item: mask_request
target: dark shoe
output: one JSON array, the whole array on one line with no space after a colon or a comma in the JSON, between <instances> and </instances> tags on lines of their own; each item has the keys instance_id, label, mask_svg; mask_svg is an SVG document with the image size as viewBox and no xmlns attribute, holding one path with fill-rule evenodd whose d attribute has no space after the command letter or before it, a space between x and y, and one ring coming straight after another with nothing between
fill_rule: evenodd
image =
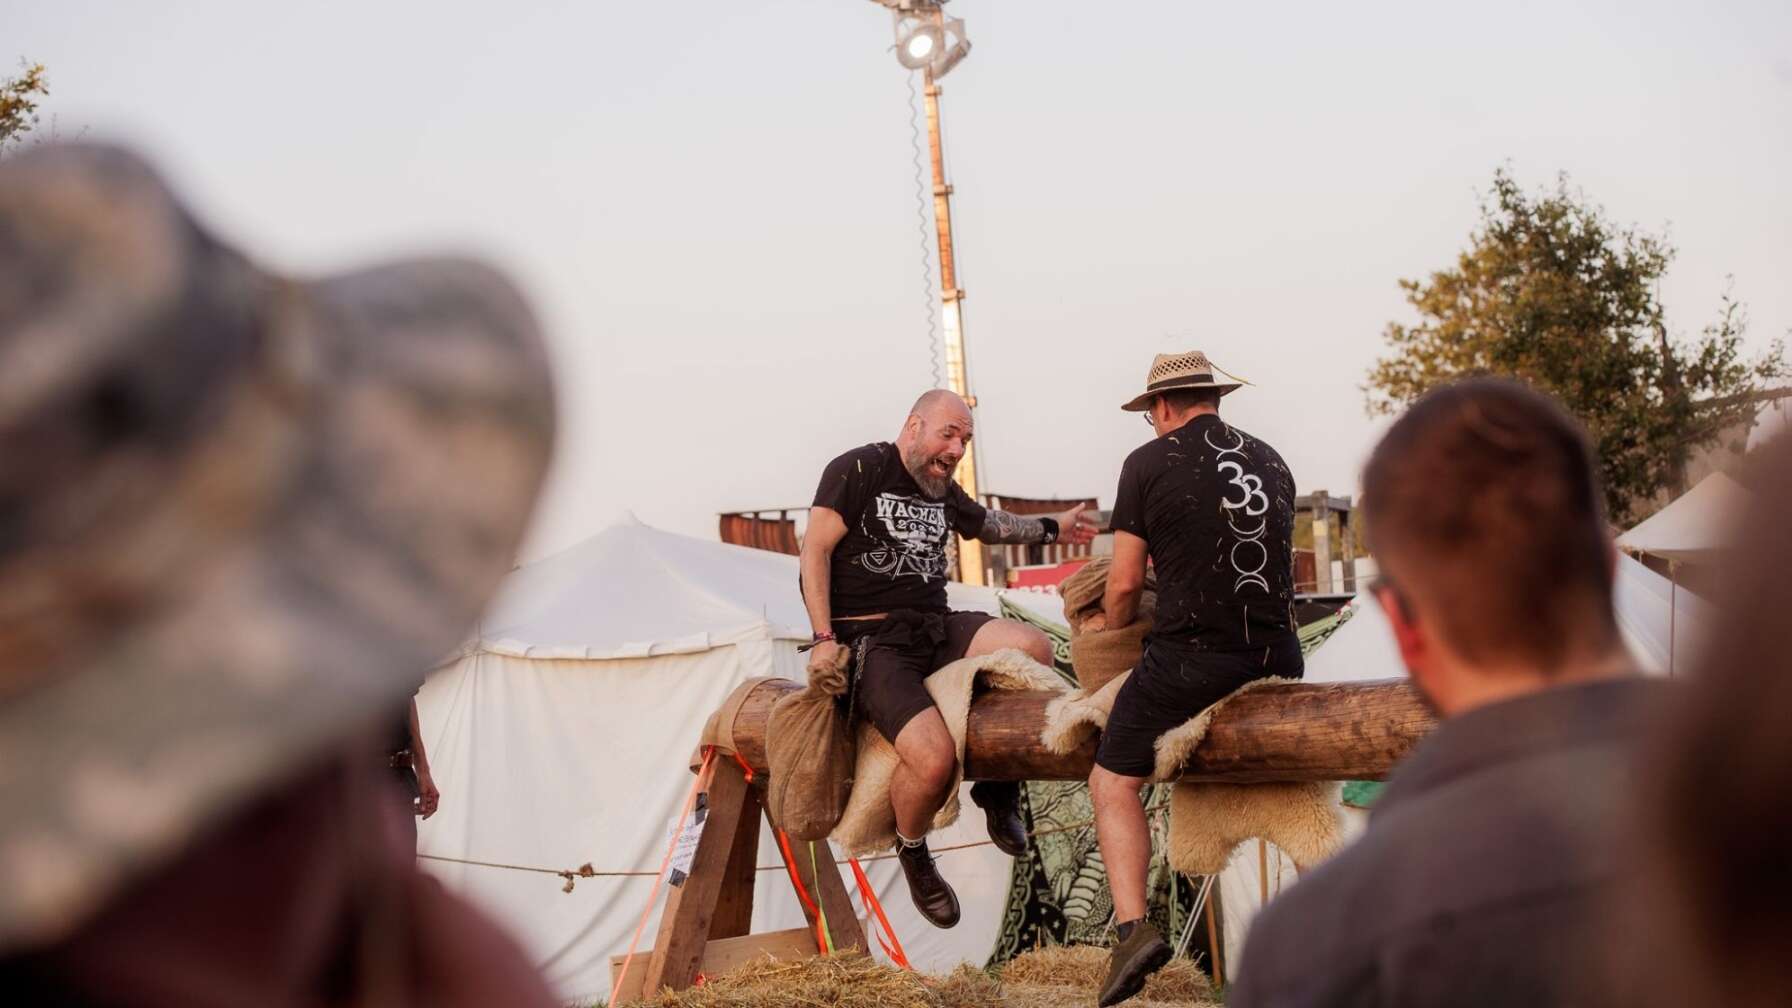
<instances>
[{"instance_id":1,"label":"dark shoe","mask_svg":"<svg viewBox=\"0 0 1792 1008\"><path fill-rule=\"evenodd\" d=\"M1019 784L979 782L972 786L971 793L974 802L984 809L989 837L997 848L1012 858L1019 858L1027 855L1028 841L1027 832L1019 810Z\"/></svg>"},{"instance_id":2,"label":"dark shoe","mask_svg":"<svg viewBox=\"0 0 1792 1008\"><path fill-rule=\"evenodd\" d=\"M1098 1003L1103 1008L1116 1005L1138 994L1143 988L1148 978L1172 958L1172 950L1153 926L1145 921L1140 921L1128 937L1112 950L1108 972L1102 986Z\"/></svg>"},{"instance_id":3,"label":"dark shoe","mask_svg":"<svg viewBox=\"0 0 1792 1008\"><path fill-rule=\"evenodd\" d=\"M925 843L912 847L903 846L899 841L897 846L898 860L904 872L913 902L922 916L936 927L951 928L960 921L960 907L954 891L940 874Z\"/></svg>"}]
</instances>

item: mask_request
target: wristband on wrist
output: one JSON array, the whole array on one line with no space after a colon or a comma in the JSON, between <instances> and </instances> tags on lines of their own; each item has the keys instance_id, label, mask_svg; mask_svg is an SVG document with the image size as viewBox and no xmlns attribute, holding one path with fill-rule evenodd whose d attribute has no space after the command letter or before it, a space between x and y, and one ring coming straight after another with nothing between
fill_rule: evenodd
<instances>
[{"instance_id":1,"label":"wristband on wrist","mask_svg":"<svg viewBox=\"0 0 1792 1008\"><path fill-rule=\"evenodd\" d=\"M836 635L832 632L818 632L813 634L812 643L820 643L826 641L837 641Z\"/></svg>"},{"instance_id":2,"label":"wristband on wrist","mask_svg":"<svg viewBox=\"0 0 1792 1008\"><path fill-rule=\"evenodd\" d=\"M1051 544L1057 541L1061 527L1055 518L1043 517L1039 519L1044 531L1042 544Z\"/></svg>"}]
</instances>

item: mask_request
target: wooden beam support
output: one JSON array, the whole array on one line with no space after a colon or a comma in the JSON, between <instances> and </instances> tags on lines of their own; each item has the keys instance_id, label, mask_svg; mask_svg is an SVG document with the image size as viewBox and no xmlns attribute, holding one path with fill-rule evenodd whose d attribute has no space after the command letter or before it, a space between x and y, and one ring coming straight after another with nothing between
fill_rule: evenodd
<instances>
[{"instance_id":1,"label":"wooden beam support","mask_svg":"<svg viewBox=\"0 0 1792 1008\"><path fill-rule=\"evenodd\" d=\"M1182 779L1242 783L1275 781L1380 780L1435 724L1435 719L1406 679L1346 683L1298 683L1257 688L1227 703L1213 720L1206 737L1186 766ZM1048 753L1039 742L1047 705L1057 694L1034 691L992 691L979 696L970 709L965 775L972 780L1086 780L1096 751L1094 739L1067 756ZM766 769L765 732L772 703L799 685L787 680L767 680L748 697L735 722L735 742L743 758L758 770Z\"/></svg>"},{"instance_id":2,"label":"wooden beam support","mask_svg":"<svg viewBox=\"0 0 1792 1008\"><path fill-rule=\"evenodd\" d=\"M751 933L763 799L761 787L748 786L733 845L725 871L709 933L710 941L746 936Z\"/></svg>"},{"instance_id":3,"label":"wooden beam support","mask_svg":"<svg viewBox=\"0 0 1792 1008\"><path fill-rule=\"evenodd\" d=\"M740 767L731 759L717 759L709 787L707 818L687 877L681 886L670 888L657 937L644 978L643 990L654 993L668 986L676 991L688 988L696 978L712 928L727 867L734 853L738 830L758 831L759 816L745 817L750 788Z\"/></svg>"},{"instance_id":4,"label":"wooden beam support","mask_svg":"<svg viewBox=\"0 0 1792 1008\"><path fill-rule=\"evenodd\" d=\"M826 841L803 842L792 840L790 844L794 862L803 885L811 900L818 902L821 910L826 915L829 935L836 950L842 951L852 947L864 952L869 948L863 927L853 908L850 896L832 850ZM815 927L817 919L805 903L803 911L811 929Z\"/></svg>"}]
</instances>

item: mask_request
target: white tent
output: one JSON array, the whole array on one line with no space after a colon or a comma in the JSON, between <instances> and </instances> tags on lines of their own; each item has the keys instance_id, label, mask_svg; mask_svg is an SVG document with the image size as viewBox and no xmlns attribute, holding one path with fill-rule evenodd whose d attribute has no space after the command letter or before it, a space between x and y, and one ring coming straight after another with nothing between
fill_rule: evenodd
<instances>
[{"instance_id":1,"label":"white tent","mask_svg":"<svg viewBox=\"0 0 1792 1008\"><path fill-rule=\"evenodd\" d=\"M1643 670L1664 675L1686 660L1695 645L1700 628L1710 623L1710 604L1683 589L1676 592L1669 581L1630 557L1619 555L1614 586L1614 610L1624 641ZM1365 592L1350 601L1350 617L1307 661L1306 678L1310 681L1353 681L1405 676L1385 615L1376 601Z\"/></svg>"},{"instance_id":2,"label":"white tent","mask_svg":"<svg viewBox=\"0 0 1792 1008\"><path fill-rule=\"evenodd\" d=\"M1779 437L1792 434L1792 397L1781 397L1763 405L1756 415L1754 423L1749 431L1746 443L1746 451L1752 452Z\"/></svg>"},{"instance_id":3,"label":"white tent","mask_svg":"<svg viewBox=\"0 0 1792 1008\"><path fill-rule=\"evenodd\" d=\"M763 674L802 679L804 660L795 648L809 638L792 557L684 537L649 528L631 518L562 553L514 571L461 658L430 678L418 699L425 744L442 796L441 811L421 825L419 844L426 868L494 914L518 937L564 999L589 1003L608 993L610 957L626 951L691 779L685 768L704 722L740 681ZM963 903L963 921L951 931L936 930L917 917L894 861L864 865L915 967L943 971L964 961L981 962L992 950L1009 882L1010 859L985 845L941 854L941 864ZM758 876L754 931L801 927L802 915L781 868ZM967 799L961 823L934 840L935 848L986 840L981 816ZM952 584L953 607L997 612L997 592ZM574 869L588 863L598 872L644 872L648 875L579 879L570 894L559 877L522 868ZM763 868L781 865L774 842L763 833L758 861ZM650 947L659 917L656 907L640 946Z\"/></svg>"},{"instance_id":4,"label":"white tent","mask_svg":"<svg viewBox=\"0 0 1792 1008\"><path fill-rule=\"evenodd\" d=\"M1634 552L1647 553L1675 562L1710 562L1731 546L1734 530L1750 499L1749 493L1724 472L1715 472L1647 519L1621 535L1617 541L1621 548Z\"/></svg>"}]
</instances>

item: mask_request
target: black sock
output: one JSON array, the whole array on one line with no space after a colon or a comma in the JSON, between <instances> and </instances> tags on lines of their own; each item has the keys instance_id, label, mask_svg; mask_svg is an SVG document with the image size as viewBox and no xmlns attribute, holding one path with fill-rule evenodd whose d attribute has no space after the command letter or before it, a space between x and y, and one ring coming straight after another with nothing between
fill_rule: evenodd
<instances>
[{"instance_id":1,"label":"black sock","mask_svg":"<svg viewBox=\"0 0 1792 1008\"><path fill-rule=\"evenodd\" d=\"M1122 942L1126 941L1137 927L1143 922L1143 918L1139 918L1116 924L1116 931L1118 939Z\"/></svg>"}]
</instances>

